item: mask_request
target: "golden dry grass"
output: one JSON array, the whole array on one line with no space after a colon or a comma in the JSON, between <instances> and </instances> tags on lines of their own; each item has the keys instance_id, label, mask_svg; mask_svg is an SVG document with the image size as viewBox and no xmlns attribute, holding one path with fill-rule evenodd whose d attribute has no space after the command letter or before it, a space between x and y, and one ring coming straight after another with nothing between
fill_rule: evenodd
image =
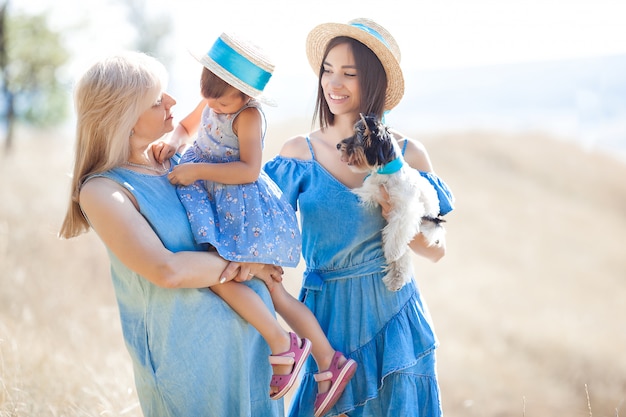
<instances>
[{"instance_id":1,"label":"golden dry grass","mask_svg":"<svg viewBox=\"0 0 626 417\"><path fill-rule=\"evenodd\" d=\"M622 317L626 317L626 252L624 244L626 222L626 166L602 155L584 152L571 143L536 135L501 135L480 131L457 136L429 138L425 141L438 171L455 191L459 204L448 220L449 255L436 266L416 261L420 284L430 305L441 341L439 354L441 381L447 414L454 416L520 416L525 409L525 416L588 416L585 384L589 389L590 402L595 416L615 416L626 407L626 334Z\"/></svg>"},{"instance_id":2,"label":"golden dry grass","mask_svg":"<svg viewBox=\"0 0 626 417\"><path fill-rule=\"evenodd\" d=\"M589 416L586 387L593 416L618 416L626 407L626 334L625 330L626 300L626 166L602 155L582 151L572 144L537 135L501 135L489 131L423 138L438 173L452 186L457 198L457 209L448 216L448 255L437 265L415 258L418 280L427 300L441 341L438 358L444 408L446 416L535 416ZM93 233L65 242L55 237L66 206L72 147L71 139L57 133L36 134L20 131L13 154L2 156L0 214L0 416L140 416L132 379L132 369L123 342L104 248ZM273 156L284 138L308 130L307 121L271 127L265 153ZM299 283L298 270L290 271L286 279L294 293Z\"/></svg>"}]
</instances>

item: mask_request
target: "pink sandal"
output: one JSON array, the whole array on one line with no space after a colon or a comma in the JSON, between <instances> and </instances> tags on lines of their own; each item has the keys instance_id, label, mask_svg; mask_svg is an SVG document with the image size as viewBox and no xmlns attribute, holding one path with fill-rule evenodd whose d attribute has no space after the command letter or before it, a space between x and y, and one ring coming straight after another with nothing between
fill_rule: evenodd
<instances>
[{"instance_id":1,"label":"pink sandal","mask_svg":"<svg viewBox=\"0 0 626 417\"><path fill-rule=\"evenodd\" d=\"M275 400L283 397L296 382L299 372L310 354L311 348L311 342L305 338L299 339L295 333L290 332L290 350L277 355L270 355L269 360L271 365L293 365L291 373L284 375L279 375L273 374L270 386L278 388L277 392L270 394L270 398Z\"/></svg>"},{"instance_id":2,"label":"pink sandal","mask_svg":"<svg viewBox=\"0 0 626 417\"><path fill-rule=\"evenodd\" d=\"M314 407L314 416L319 417L328 412L341 396L347 384L355 373L358 364L353 359L348 359L340 369L338 366L338 361L343 355L343 353L336 351L329 367L326 371L314 375L315 382L327 381L331 381L331 387L326 393L317 394Z\"/></svg>"}]
</instances>

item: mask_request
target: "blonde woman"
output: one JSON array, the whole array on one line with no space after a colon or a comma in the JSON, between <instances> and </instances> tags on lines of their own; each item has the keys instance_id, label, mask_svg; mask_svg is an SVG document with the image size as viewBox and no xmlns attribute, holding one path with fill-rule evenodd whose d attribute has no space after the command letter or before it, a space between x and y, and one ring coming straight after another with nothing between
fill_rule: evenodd
<instances>
[{"instance_id":1,"label":"blonde woman","mask_svg":"<svg viewBox=\"0 0 626 417\"><path fill-rule=\"evenodd\" d=\"M93 228L107 248L111 264L111 274L119 307L124 339L132 360L138 396L144 416L283 416L283 402L269 400L268 387L272 372L269 362L257 359L269 356L269 348L258 332L209 289L222 281L239 280L257 293L269 309L273 308L266 285L251 275L270 281L281 281L282 270L278 267L255 263L230 263L195 242L184 208L167 176L176 159L158 163L152 152L154 143L173 130L172 108L176 101L166 93L166 74L162 65L152 58L140 53L127 53L97 61L79 80L74 94L77 119L75 160L69 207L60 231L61 238L73 238Z\"/></svg>"}]
</instances>

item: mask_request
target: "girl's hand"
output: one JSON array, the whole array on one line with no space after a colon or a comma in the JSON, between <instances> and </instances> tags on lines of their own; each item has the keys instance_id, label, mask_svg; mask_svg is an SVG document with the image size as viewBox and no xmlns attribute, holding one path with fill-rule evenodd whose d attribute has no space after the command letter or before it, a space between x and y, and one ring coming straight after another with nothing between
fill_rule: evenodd
<instances>
[{"instance_id":1,"label":"girl's hand","mask_svg":"<svg viewBox=\"0 0 626 417\"><path fill-rule=\"evenodd\" d=\"M168 174L168 178L171 183L175 185L182 185L186 186L191 184L195 182L198 178L195 172L195 164L191 163L186 163L180 165L174 166L170 173Z\"/></svg>"},{"instance_id":2,"label":"girl's hand","mask_svg":"<svg viewBox=\"0 0 626 417\"><path fill-rule=\"evenodd\" d=\"M160 141L152 145L152 151L155 158L159 163L163 163L167 160L174 156L176 152L176 147L164 141Z\"/></svg>"},{"instance_id":3,"label":"girl's hand","mask_svg":"<svg viewBox=\"0 0 626 417\"><path fill-rule=\"evenodd\" d=\"M262 269L254 273L248 273L248 279L251 279L252 277L256 277L262 280L266 285L270 293L272 292L276 284L282 282L283 278L284 271L282 267L273 265L261 264L257 265L261 265Z\"/></svg>"}]
</instances>

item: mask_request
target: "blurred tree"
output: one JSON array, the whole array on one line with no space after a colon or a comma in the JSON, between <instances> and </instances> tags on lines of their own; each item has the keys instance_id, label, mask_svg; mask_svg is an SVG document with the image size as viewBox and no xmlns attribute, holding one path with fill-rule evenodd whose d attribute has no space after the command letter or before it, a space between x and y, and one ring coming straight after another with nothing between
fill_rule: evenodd
<instances>
[{"instance_id":1,"label":"blurred tree","mask_svg":"<svg viewBox=\"0 0 626 417\"><path fill-rule=\"evenodd\" d=\"M57 76L58 70L68 62L70 55L61 43L61 35L50 29L45 15L28 15L22 14L11 16L8 13L9 0L5 0L0 5L0 91L1 95L0 114L5 118L6 124L5 149L10 150L12 146L14 125L17 119L41 127L54 125L65 119L68 111L66 93Z\"/></svg>"},{"instance_id":2,"label":"blurred tree","mask_svg":"<svg viewBox=\"0 0 626 417\"><path fill-rule=\"evenodd\" d=\"M121 0L124 5L128 8L128 21L135 29L137 33L136 48L157 58L166 66L171 63L171 54L165 51L164 41L171 35L173 27L170 15L155 15L151 13L153 8L148 7L146 0Z\"/></svg>"}]
</instances>

